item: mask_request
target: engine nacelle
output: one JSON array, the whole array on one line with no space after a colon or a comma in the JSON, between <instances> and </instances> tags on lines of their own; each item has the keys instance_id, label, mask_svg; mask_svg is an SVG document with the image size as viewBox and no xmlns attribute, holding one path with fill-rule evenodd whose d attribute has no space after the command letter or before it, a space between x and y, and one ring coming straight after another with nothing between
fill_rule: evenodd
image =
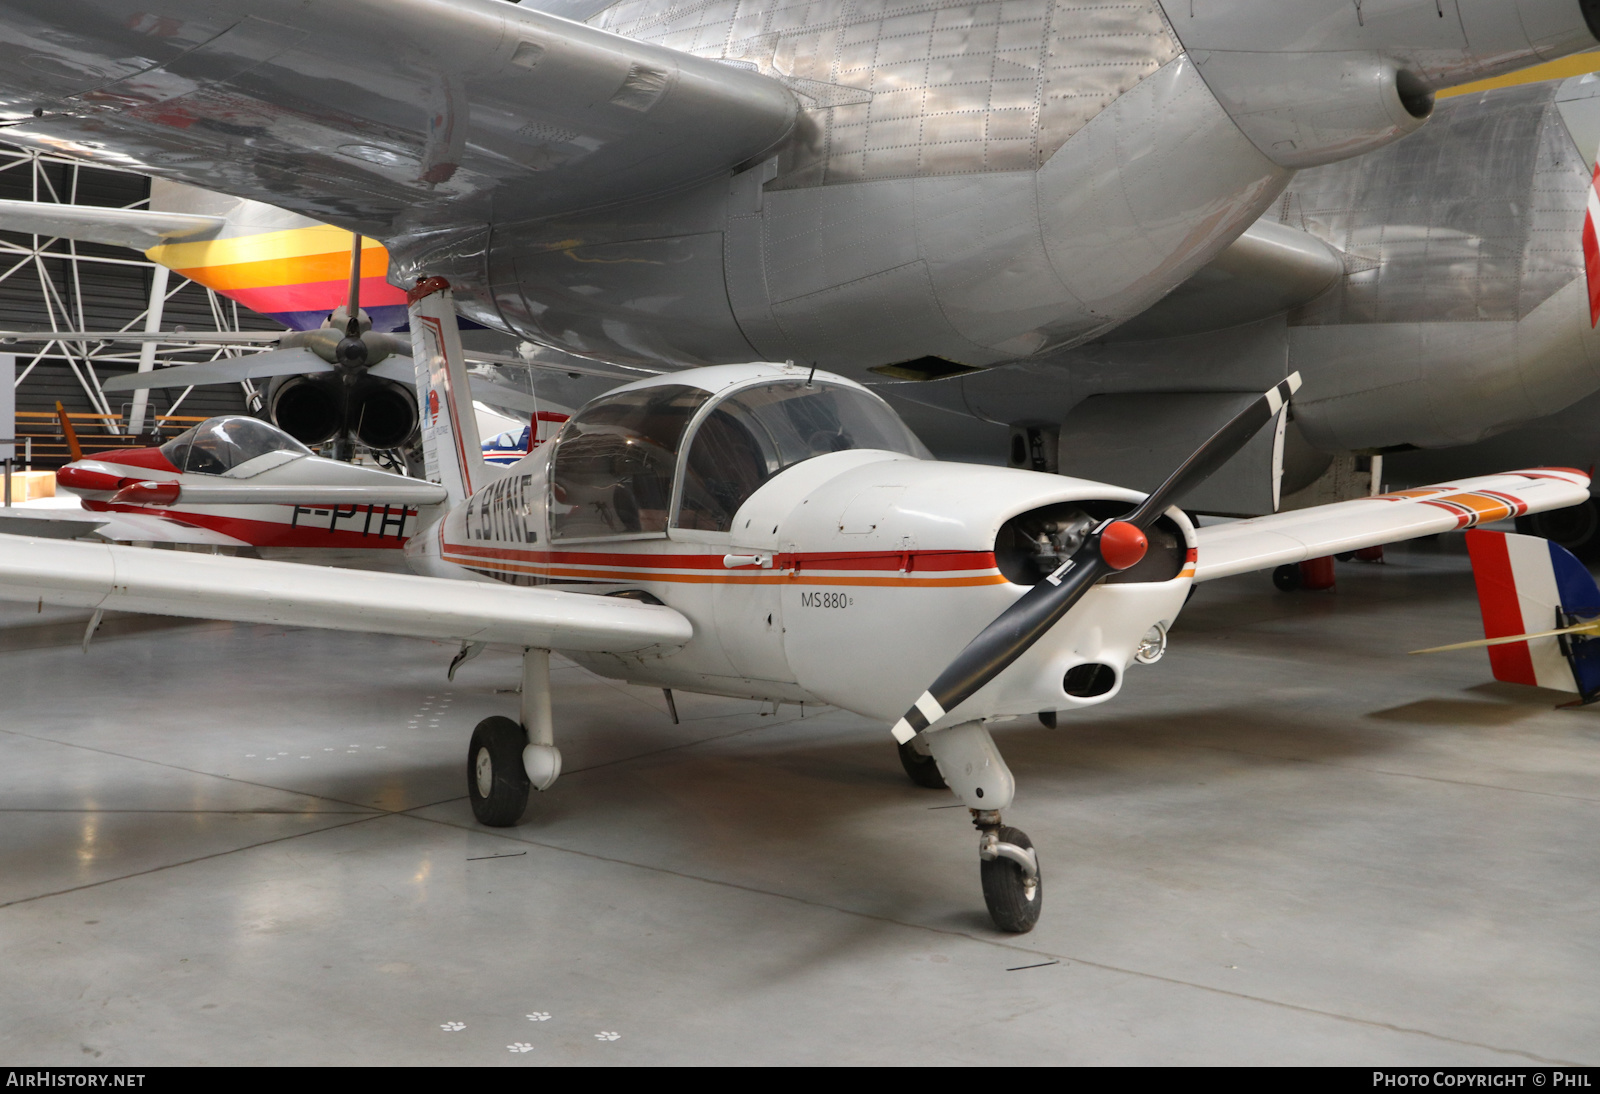
<instances>
[{"instance_id":1,"label":"engine nacelle","mask_svg":"<svg viewBox=\"0 0 1600 1094\"><path fill-rule=\"evenodd\" d=\"M419 422L417 403L412 388L384 379L368 376L358 382L348 396L346 418L352 435L362 444L374 449L384 450L402 447L414 436Z\"/></svg>"},{"instance_id":2,"label":"engine nacelle","mask_svg":"<svg viewBox=\"0 0 1600 1094\"><path fill-rule=\"evenodd\" d=\"M268 411L272 421L302 443L313 446L327 442L338 434L343 424L343 393L338 379L315 376L295 376L270 384L267 401Z\"/></svg>"},{"instance_id":3,"label":"engine nacelle","mask_svg":"<svg viewBox=\"0 0 1600 1094\"><path fill-rule=\"evenodd\" d=\"M325 443L346 432L366 447L381 450L400 448L414 436L419 420L415 396L408 387L379 377L365 376L349 387L337 375L291 376L270 385L267 404L273 422L302 443L313 446Z\"/></svg>"},{"instance_id":4,"label":"engine nacelle","mask_svg":"<svg viewBox=\"0 0 1600 1094\"><path fill-rule=\"evenodd\" d=\"M1234 0L1228 3L1182 4L1162 0L1173 27L1223 108L1258 149L1282 167L1305 168L1357 155L1390 142L1418 127L1431 113L1435 91L1595 46L1600 24L1600 4L1592 0L1318 0Z\"/></svg>"},{"instance_id":5,"label":"engine nacelle","mask_svg":"<svg viewBox=\"0 0 1600 1094\"><path fill-rule=\"evenodd\" d=\"M1432 113L1435 98L1419 75L1376 53L1250 53L1229 51L1213 53L1200 68L1201 74L1228 114L1257 148L1282 167L1303 168L1352 157L1379 148L1419 128Z\"/></svg>"},{"instance_id":6,"label":"engine nacelle","mask_svg":"<svg viewBox=\"0 0 1600 1094\"><path fill-rule=\"evenodd\" d=\"M1087 481L993 467L900 460L875 462L835 474L784 507L758 493L739 517L778 531L767 539L777 545L780 567L791 543L804 557L783 584L779 614L785 658L800 686L823 701L893 720L988 623L1061 565L1104 520L1125 514L1141 497L1137 492ZM1190 528L1168 515L1151 528L1145 559L1092 588L1070 617L959 708L960 718L1074 709L1104 702L1119 692L1125 669L1163 640L1190 587ZM880 575L862 582L844 571L876 558ZM742 625L736 609L717 621L725 640ZM757 627L739 637L752 644L761 640Z\"/></svg>"}]
</instances>

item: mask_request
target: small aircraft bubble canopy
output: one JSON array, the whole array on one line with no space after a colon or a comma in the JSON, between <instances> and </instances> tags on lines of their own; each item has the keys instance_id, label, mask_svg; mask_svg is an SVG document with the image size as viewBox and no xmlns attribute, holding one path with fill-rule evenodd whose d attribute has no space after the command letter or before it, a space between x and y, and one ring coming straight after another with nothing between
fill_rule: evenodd
<instances>
[{"instance_id":1,"label":"small aircraft bubble canopy","mask_svg":"<svg viewBox=\"0 0 1600 1094\"><path fill-rule=\"evenodd\" d=\"M727 532L739 507L764 483L785 469L814 457L845 450L874 449L928 459L927 451L887 404L863 387L831 374L781 366L731 366L696 371L715 375L687 385L670 376L641 382L592 401L563 429L553 458L551 532L558 539L665 534L668 527Z\"/></svg>"},{"instance_id":2,"label":"small aircraft bubble canopy","mask_svg":"<svg viewBox=\"0 0 1600 1094\"><path fill-rule=\"evenodd\" d=\"M281 454L273 463L312 454L311 450L277 427L256 418L240 415L228 415L208 419L161 446L160 451L181 472L219 475L231 472L264 456Z\"/></svg>"}]
</instances>

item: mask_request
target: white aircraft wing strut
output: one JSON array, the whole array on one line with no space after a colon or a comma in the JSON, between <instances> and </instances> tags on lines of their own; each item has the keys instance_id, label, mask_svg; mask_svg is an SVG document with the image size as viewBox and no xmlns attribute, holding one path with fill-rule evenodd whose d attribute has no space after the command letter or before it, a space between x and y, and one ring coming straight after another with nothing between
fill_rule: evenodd
<instances>
[{"instance_id":1,"label":"white aircraft wing strut","mask_svg":"<svg viewBox=\"0 0 1600 1094\"><path fill-rule=\"evenodd\" d=\"M1589 477L1582 472L1563 468L1539 468L1451 481L1440 484L1199 528L1196 582L1443 532L1463 529L1512 517L1579 504L1589 497Z\"/></svg>"},{"instance_id":2,"label":"white aircraft wing strut","mask_svg":"<svg viewBox=\"0 0 1600 1094\"><path fill-rule=\"evenodd\" d=\"M53 605L353 631L466 642L498 643L570 651L624 653L673 649L692 637L691 623L675 609L620 598L532 588L120 546L0 535L0 599L47 602Z\"/></svg>"}]
</instances>

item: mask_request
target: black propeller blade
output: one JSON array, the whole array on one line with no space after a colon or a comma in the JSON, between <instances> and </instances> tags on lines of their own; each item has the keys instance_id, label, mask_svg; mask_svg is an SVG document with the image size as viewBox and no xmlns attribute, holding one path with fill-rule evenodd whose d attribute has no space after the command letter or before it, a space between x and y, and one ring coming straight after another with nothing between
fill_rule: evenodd
<instances>
[{"instance_id":1,"label":"black propeller blade","mask_svg":"<svg viewBox=\"0 0 1600 1094\"><path fill-rule=\"evenodd\" d=\"M1301 383L1296 372L1251 403L1213 435L1127 517L1104 522L1090 534L1066 562L1022 596L976 636L896 724L891 732L902 745L959 705L1019 658L1073 607L1096 581L1110 572L1124 570L1140 561L1149 547L1145 533L1168 508L1233 457L1260 428L1273 419Z\"/></svg>"},{"instance_id":2,"label":"black propeller blade","mask_svg":"<svg viewBox=\"0 0 1600 1094\"><path fill-rule=\"evenodd\" d=\"M347 319L345 337L336 345L335 356L337 365L353 373L365 365L368 357L368 348L360 336L359 316L359 291L362 250L362 235L353 232L352 252L347 297Z\"/></svg>"}]
</instances>

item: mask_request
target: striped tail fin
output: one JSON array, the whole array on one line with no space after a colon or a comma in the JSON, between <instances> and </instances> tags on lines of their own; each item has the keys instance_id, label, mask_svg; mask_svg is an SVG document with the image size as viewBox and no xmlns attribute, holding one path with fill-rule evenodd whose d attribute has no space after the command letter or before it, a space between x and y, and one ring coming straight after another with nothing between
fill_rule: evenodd
<instances>
[{"instance_id":1,"label":"striped tail fin","mask_svg":"<svg viewBox=\"0 0 1600 1094\"><path fill-rule=\"evenodd\" d=\"M1473 529L1466 533L1486 638L1498 638L1550 630L1573 622L1600 617L1600 589L1585 567L1563 547L1538 537ZM1572 657L1565 655L1560 638L1548 637L1487 647L1492 673L1498 680L1590 695L1600 689L1600 641L1567 638Z\"/></svg>"},{"instance_id":2,"label":"striped tail fin","mask_svg":"<svg viewBox=\"0 0 1600 1094\"><path fill-rule=\"evenodd\" d=\"M1581 235L1581 246L1584 257L1592 327L1600 324L1600 162L1597 162L1587 192L1587 209Z\"/></svg>"},{"instance_id":3,"label":"striped tail fin","mask_svg":"<svg viewBox=\"0 0 1600 1094\"><path fill-rule=\"evenodd\" d=\"M485 462L456 320L453 294L444 278L423 279L407 294L426 478L445 487L451 505L457 505L499 476Z\"/></svg>"}]
</instances>

